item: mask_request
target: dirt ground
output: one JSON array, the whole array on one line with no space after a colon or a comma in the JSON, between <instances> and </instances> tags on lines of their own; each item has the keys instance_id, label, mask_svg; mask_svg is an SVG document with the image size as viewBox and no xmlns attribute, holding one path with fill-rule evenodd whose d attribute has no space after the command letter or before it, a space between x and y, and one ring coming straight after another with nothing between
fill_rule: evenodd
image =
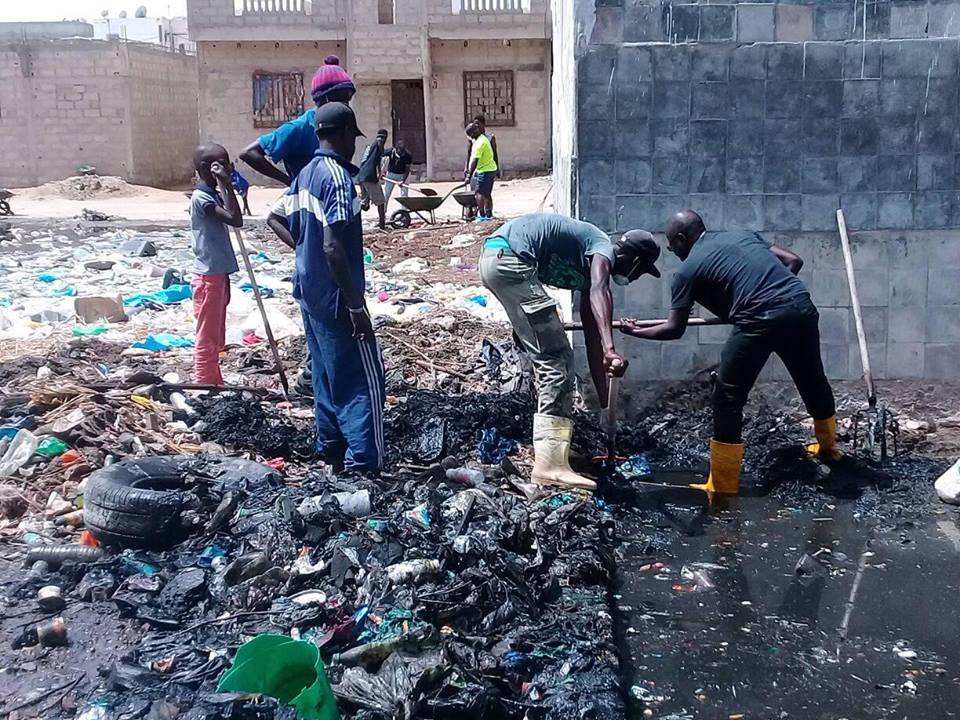
<instances>
[{"instance_id":1,"label":"dirt ground","mask_svg":"<svg viewBox=\"0 0 960 720\"><path fill-rule=\"evenodd\" d=\"M99 178L103 187L78 193L65 181L52 182L38 187L15 189L11 203L14 213L25 218L72 218L80 215L85 208L121 218L138 221L175 222L186 219L187 203L185 194L191 191L190 187L168 190L128 184L116 178ZM550 193L552 184L550 178L545 176L526 179L510 180L498 183L494 191L495 213L497 217L510 217L529 212L552 209ZM278 187L252 186L249 193L249 203L254 217L265 217L283 190ZM462 209L451 197L436 212L437 219L454 220L460 218ZM412 188L431 188L443 196L459 186L451 182L413 184ZM394 196L388 207L388 215L399 209L400 205ZM366 213L368 218L376 213ZM414 224L421 221L415 217Z\"/></svg>"}]
</instances>

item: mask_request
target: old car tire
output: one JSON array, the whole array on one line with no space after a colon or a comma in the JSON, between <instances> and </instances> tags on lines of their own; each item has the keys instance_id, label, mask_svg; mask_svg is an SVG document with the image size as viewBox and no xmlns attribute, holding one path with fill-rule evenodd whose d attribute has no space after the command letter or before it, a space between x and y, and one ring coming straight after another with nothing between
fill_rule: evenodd
<instances>
[{"instance_id":1,"label":"old car tire","mask_svg":"<svg viewBox=\"0 0 960 720\"><path fill-rule=\"evenodd\" d=\"M84 495L84 522L101 543L127 546L154 547L173 544L182 538L183 529L179 520L184 501L184 477L188 475L208 477L213 481L228 484L277 484L282 479L274 469L252 461L216 456L162 456L128 459L103 468L90 475Z\"/></svg>"}]
</instances>

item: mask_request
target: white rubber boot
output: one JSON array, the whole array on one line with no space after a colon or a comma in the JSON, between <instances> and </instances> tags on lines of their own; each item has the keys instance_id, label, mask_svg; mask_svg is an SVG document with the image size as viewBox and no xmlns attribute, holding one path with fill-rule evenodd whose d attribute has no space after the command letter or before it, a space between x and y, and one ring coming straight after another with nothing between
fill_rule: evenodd
<instances>
[{"instance_id":1,"label":"white rubber boot","mask_svg":"<svg viewBox=\"0 0 960 720\"><path fill-rule=\"evenodd\" d=\"M935 488L941 500L946 503L956 505L960 505L960 461L958 461L941 476L935 483Z\"/></svg>"},{"instance_id":2,"label":"white rubber boot","mask_svg":"<svg viewBox=\"0 0 960 720\"><path fill-rule=\"evenodd\" d=\"M597 483L574 472L569 465L569 457L573 428L573 422L567 418L535 413L534 418L533 440L535 461L531 476L532 482L541 485L553 486L571 489L594 491Z\"/></svg>"}]
</instances>

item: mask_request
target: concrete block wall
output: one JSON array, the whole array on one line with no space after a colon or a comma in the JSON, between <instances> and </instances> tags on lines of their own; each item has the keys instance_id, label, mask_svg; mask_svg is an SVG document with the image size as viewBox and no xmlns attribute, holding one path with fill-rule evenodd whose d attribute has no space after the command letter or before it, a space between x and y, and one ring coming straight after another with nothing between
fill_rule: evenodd
<instances>
[{"instance_id":1,"label":"concrete block wall","mask_svg":"<svg viewBox=\"0 0 960 720\"><path fill-rule=\"evenodd\" d=\"M39 41L8 46L0 54L0 133L11 147L19 148L0 169L0 185L15 187L36 185L75 174L77 167L90 163L103 175L117 175L141 183L160 185L190 178L170 155L155 154L149 162L144 152L134 155L134 146L157 143L157 134L144 127L144 135L137 137L134 113L149 114L161 119L167 113L183 135L195 142L196 132L189 134L189 118L196 119L196 93L189 90L196 71L195 58L173 55L152 47L90 40ZM151 98L130 91L138 82L131 73L131 57L153 69ZM175 108L157 107L164 100L178 103ZM135 105L141 102L149 103L149 107ZM185 125L178 122L182 118L188 119Z\"/></svg>"},{"instance_id":2,"label":"concrete block wall","mask_svg":"<svg viewBox=\"0 0 960 720\"><path fill-rule=\"evenodd\" d=\"M549 166L551 159L551 130L550 43L536 40L431 40L435 174L461 178L467 143L465 133L463 73L470 70L514 70L515 126L489 128L496 134L498 147L505 169L508 173L537 171Z\"/></svg>"},{"instance_id":3,"label":"concrete block wall","mask_svg":"<svg viewBox=\"0 0 960 720\"><path fill-rule=\"evenodd\" d=\"M660 232L670 212L689 205L702 213L710 229L749 228L796 249L808 260L803 276L822 310L824 357L831 378L858 377L861 371L836 228L835 209L843 207L861 258L872 257L875 265L857 269L873 353L874 373L881 377L959 377L960 365L942 359L958 350L949 286L929 281L960 262L960 242L952 230L960 225L960 38L960 1L917 0L672 3L647 0L576 0L580 44L570 49L576 53L577 108L573 203L579 216L612 231L640 227ZM627 341L649 379L682 376L717 361L724 331L713 329L692 333L683 341L659 347ZM669 284L644 280L619 297L623 315L662 316L669 304ZM767 374L783 374L774 362ZM667 253L663 258L668 269L675 260Z\"/></svg>"},{"instance_id":4,"label":"concrete block wall","mask_svg":"<svg viewBox=\"0 0 960 720\"><path fill-rule=\"evenodd\" d=\"M349 44L351 56L350 70L354 78L358 82L422 78L424 73L421 34L418 26L376 25L370 25L352 29L349 36Z\"/></svg>"},{"instance_id":5,"label":"concrete block wall","mask_svg":"<svg viewBox=\"0 0 960 720\"><path fill-rule=\"evenodd\" d=\"M199 78L200 134L203 139L219 142L226 147L232 158L236 158L240 151L270 129L254 128L252 96L253 73L258 70L274 72L302 72L305 84L304 109L311 107L310 84L313 74L326 56L332 54L338 55L343 63L347 63L345 42L331 41L275 42L202 42L198 44ZM252 184L268 184L272 182L243 165L242 171Z\"/></svg>"},{"instance_id":6,"label":"concrete block wall","mask_svg":"<svg viewBox=\"0 0 960 720\"><path fill-rule=\"evenodd\" d=\"M158 185L175 185L193 177L192 153L199 140L198 91L197 57L165 52L160 52L148 47L130 46L128 50L129 93L130 97L129 111L133 164L130 181Z\"/></svg>"}]
</instances>

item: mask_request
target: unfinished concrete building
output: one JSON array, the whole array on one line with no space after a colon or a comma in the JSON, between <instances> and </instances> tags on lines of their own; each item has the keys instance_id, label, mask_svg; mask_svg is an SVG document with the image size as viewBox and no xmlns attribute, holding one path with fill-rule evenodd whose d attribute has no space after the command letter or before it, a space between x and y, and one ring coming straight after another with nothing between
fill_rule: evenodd
<instances>
[{"instance_id":1,"label":"unfinished concrete building","mask_svg":"<svg viewBox=\"0 0 960 720\"><path fill-rule=\"evenodd\" d=\"M78 166L93 165L101 175L118 175L134 183L161 186L187 182L192 175L190 156L198 140L196 56L169 51L157 45L87 39L93 35L93 28L85 23L0 23L0 133L9 148L17 148L0 168L0 186L19 187L36 185L76 174Z\"/></svg>"},{"instance_id":2,"label":"unfinished concrete building","mask_svg":"<svg viewBox=\"0 0 960 720\"><path fill-rule=\"evenodd\" d=\"M359 87L353 105L364 129L371 134L381 127L404 139L422 173L431 178L452 178L462 173L466 142L463 130L466 118L482 111L497 136L508 175L544 171L550 165L550 89L551 57L549 0L249 0L190 0L188 4L190 37L198 43L200 78L200 119L202 136L223 143L233 155L261 134L301 113L312 104L309 91L311 76L327 54L337 54Z\"/></svg>"},{"instance_id":3,"label":"unfinished concrete building","mask_svg":"<svg viewBox=\"0 0 960 720\"><path fill-rule=\"evenodd\" d=\"M794 249L807 261L801 274L820 309L824 363L831 379L858 378L862 372L834 212L842 207L853 235L854 259L874 374L882 378L955 378L960 376L960 296L952 283L960 267L960 177L957 170L960 2L939 0L792 0L788 2L662 2L658 0L575 0L554 5L555 97L554 167L558 207L613 231L640 226L661 233L669 214L688 205L701 213L710 229L750 228ZM672 343L624 342L633 359L632 379L682 378L717 363L727 330L703 327ZM616 298L625 316L658 317L669 307L670 283L642 280ZM768 365L768 376L786 374L779 362ZM678 261L667 252L660 262L669 271Z\"/></svg>"}]
</instances>

